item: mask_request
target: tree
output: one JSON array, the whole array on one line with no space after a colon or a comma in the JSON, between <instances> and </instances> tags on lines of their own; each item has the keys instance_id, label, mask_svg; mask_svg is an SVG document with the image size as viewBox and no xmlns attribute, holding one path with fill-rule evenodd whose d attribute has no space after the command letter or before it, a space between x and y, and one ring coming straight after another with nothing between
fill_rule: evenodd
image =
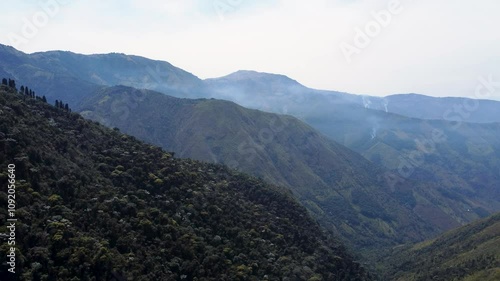
<instances>
[{"instance_id":1,"label":"tree","mask_svg":"<svg viewBox=\"0 0 500 281\"><path fill-rule=\"evenodd\" d=\"M69 107L68 103L66 103L64 109L67 111L69 111Z\"/></svg>"},{"instance_id":2,"label":"tree","mask_svg":"<svg viewBox=\"0 0 500 281\"><path fill-rule=\"evenodd\" d=\"M59 108L59 101L57 100L55 100L55 107L58 108Z\"/></svg>"},{"instance_id":3,"label":"tree","mask_svg":"<svg viewBox=\"0 0 500 281\"><path fill-rule=\"evenodd\" d=\"M2 84L7 86L8 84L7 79L5 78L2 79Z\"/></svg>"},{"instance_id":4,"label":"tree","mask_svg":"<svg viewBox=\"0 0 500 281\"><path fill-rule=\"evenodd\" d=\"M20 88L20 93L24 94L24 87L23 84Z\"/></svg>"},{"instance_id":5,"label":"tree","mask_svg":"<svg viewBox=\"0 0 500 281\"><path fill-rule=\"evenodd\" d=\"M25 93L25 95L29 95L29 88L27 87L25 87L24 95Z\"/></svg>"},{"instance_id":6,"label":"tree","mask_svg":"<svg viewBox=\"0 0 500 281\"><path fill-rule=\"evenodd\" d=\"M42 99L43 102L47 103L47 100L45 96L43 96Z\"/></svg>"},{"instance_id":7,"label":"tree","mask_svg":"<svg viewBox=\"0 0 500 281\"><path fill-rule=\"evenodd\" d=\"M8 86L14 89L16 89L16 87L15 80L9 79L8 84Z\"/></svg>"}]
</instances>

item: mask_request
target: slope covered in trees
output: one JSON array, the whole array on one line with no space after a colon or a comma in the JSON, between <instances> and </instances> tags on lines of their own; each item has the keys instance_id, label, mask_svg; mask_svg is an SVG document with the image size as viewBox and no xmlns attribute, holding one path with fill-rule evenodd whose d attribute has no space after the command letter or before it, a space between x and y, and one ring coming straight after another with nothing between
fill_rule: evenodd
<instances>
[{"instance_id":1,"label":"slope covered in trees","mask_svg":"<svg viewBox=\"0 0 500 281\"><path fill-rule=\"evenodd\" d=\"M420 241L438 232L440 225L427 224L426 218L415 215L405 204L411 204L411 183L393 191L385 179L383 171L356 153L326 138L307 125L293 117L247 109L227 101L202 99L196 100L171 97L160 93L121 86L104 89L88 99L80 109L83 116L103 123L110 127L117 127L121 130L153 144L159 145L169 151L176 151L177 156L227 164L247 173L290 188L308 209L326 226L332 229L357 250L372 256L381 255L382 249L401 243Z\"/></svg>"},{"instance_id":2,"label":"slope covered in trees","mask_svg":"<svg viewBox=\"0 0 500 281\"><path fill-rule=\"evenodd\" d=\"M19 94L5 86L1 86L0 93L0 168L0 183L6 187L8 164L15 164L17 229L16 236L17 272L20 280L106 280L123 278L127 280L356 280L370 280L368 274L349 256L338 242L329 236L285 190L233 171L223 166L176 158L157 147L145 144L134 138L85 120L78 115L33 99L25 99ZM7 205L7 192L2 189L0 197L3 206ZM6 280L6 264L0 267L2 280ZM0 255L6 257L7 244L1 244ZM6 209L1 208L0 220L6 221ZM7 232L6 226L1 226L0 232Z\"/></svg>"},{"instance_id":3,"label":"slope covered in trees","mask_svg":"<svg viewBox=\"0 0 500 281\"><path fill-rule=\"evenodd\" d=\"M17 80L30 85L38 90L40 94L45 95L52 102L56 99L62 99L71 105L75 106L90 93L104 86L125 85L140 88L148 88L183 97L202 97L206 96L203 86L203 81L192 74L163 61L157 61L137 56L131 56L119 53L88 55L83 55L65 51L40 52L29 54L19 51L11 47L0 44L0 76L11 77Z\"/></svg>"},{"instance_id":4,"label":"slope covered in trees","mask_svg":"<svg viewBox=\"0 0 500 281\"><path fill-rule=\"evenodd\" d=\"M224 77L206 80L215 94L234 101L241 105L279 113L286 113L299 118L327 136L359 153L376 164L389 170L395 189L400 189L405 182L412 181L420 183L421 189L416 188L417 184L412 183L411 194L406 194L408 205L430 223L440 225L446 230L492 214L500 210L500 133L500 102L496 101L455 98L435 98L418 95L401 95L384 98L352 95L309 89L284 76L250 71L239 71ZM493 86L487 84L484 76L481 92L484 98ZM439 120L425 120L408 117L414 117ZM471 122L490 123L477 124Z\"/></svg>"},{"instance_id":5,"label":"slope covered in trees","mask_svg":"<svg viewBox=\"0 0 500 281\"><path fill-rule=\"evenodd\" d=\"M478 82L478 92L471 91L470 98L450 97L442 98L413 94L400 94L381 97L351 94L333 91L311 89L283 75L244 70L240 70L223 77L204 80L212 97L224 99L233 101L243 106L281 113L285 110L290 114L304 119L314 119L319 123L323 116L327 116L340 105L352 105L363 108L372 109L388 113L392 113L413 118L435 120L446 120L451 121L459 119L467 122L480 123L500 122L500 101L486 100L487 97L493 98L494 85L491 81L492 77L479 77Z\"/></svg>"},{"instance_id":6,"label":"slope covered in trees","mask_svg":"<svg viewBox=\"0 0 500 281\"><path fill-rule=\"evenodd\" d=\"M390 275L386 278L401 281L451 280L462 281L493 281L500 280L500 213L446 233L435 239L405 248L396 249L393 254L388 260Z\"/></svg>"},{"instance_id":7,"label":"slope covered in trees","mask_svg":"<svg viewBox=\"0 0 500 281\"><path fill-rule=\"evenodd\" d=\"M500 210L499 193L500 175L500 141L498 133L500 124L474 124L465 122L497 122L500 102L454 98L437 99L416 95L401 95L391 96L386 99L310 89L285 76L251 71L240 71L221 78L203 80L168 63L124 54L84 55L58 51L27 54L0 44L0 75L9 76L32 86L42 95L46 94L49 100L62 99L75 107L97 89L118 84L161 91L165 94L180 97L211 97L229 99L241 105L266 111L290 114L304 121L325 135L356 151L376 164L392 171L391 178L393 183L398 183L396 189L405 191L404 204L433 224L443 229L449 229L488 215ZM423 191L399 186L399 182L419 181ZM453 122L407 118L401 115L413 117L451 120ZM440 137L434 137L436 131ZM123 108L114 107L119 111Z\"/></svg>"}]
</instances>

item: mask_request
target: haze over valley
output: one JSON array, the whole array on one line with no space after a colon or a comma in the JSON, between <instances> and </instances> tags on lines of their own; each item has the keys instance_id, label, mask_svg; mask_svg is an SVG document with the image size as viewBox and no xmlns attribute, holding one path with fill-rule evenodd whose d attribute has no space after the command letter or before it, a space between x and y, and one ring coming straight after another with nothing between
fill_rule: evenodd
<instances>
[{"instance_id":1,"label":"haze over valley","mask_svg":"<svg viewBox=\"0 0 500 281\"><path fill-rule=\"evenodd\" d=\"M400 1L254 1L165 1L84 2L53 0L12 4L12 13L0 20L0 67L0 222L0 280L194 280L351 281L500 280L500 89L497 52L500 39L483 28L496 25L498 3L489 0L481 5Z\"/></svg>"}]
</instances>

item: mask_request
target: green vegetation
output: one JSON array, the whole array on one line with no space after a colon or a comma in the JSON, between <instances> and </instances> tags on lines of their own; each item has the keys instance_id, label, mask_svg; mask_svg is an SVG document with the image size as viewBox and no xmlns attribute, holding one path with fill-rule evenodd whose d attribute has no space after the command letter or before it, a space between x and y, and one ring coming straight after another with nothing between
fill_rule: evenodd
<instances>
[{"instance_id":1,"label":"green vegetation","mask_svg":"<svg viewBox=\"0 0 500 281\"><path fill-rule=\"evenodd\" d=\"M444 231L492 214L500 210L500 176L500 122L500 101L476 100L457 98L435 98L409 94L381 98L310 89L289 78L279 75L249 71L239 71L224 77L205 80L215 93L211 96L232 100L243 106L262 109L266 111L289 114L299 118L327 136L352 149L378 165L391 171L385 175L399 202L421 217L432 227ZM491 123L487 124L475 124L470 122ZM423 120L410 117L415 117L434 120Z\"/></svg>"},{"instance_id":2,"label":"green vegetation","mask_svg":"<svg viewBox=\"0 0 500 281\"><path fill-rule=\"evenodd\" d=\"M36 85L38 92L46 95L51 102L62 99L78 109L97 90L113 93L102 88L112 85L122 85L157 90L165 94L180 97L213 97L232 100L243 106L292 115L306 122L320 132L355 151L390 173L371 172L374 168L366 164L350 169L352 163L363 163L348 152L350 162L330 152L330 141L318 140L318 133L306 126L295 122L283 132L279 126L271 127L269 117L236 108L226 114L227 104L223 106L216 102L189 102L185 100L172 100L164 102L152 97L148 106L142 107L141 95L129 94L106 103L105 98L93 100L101 103L106 112L84 107L94 119L113 128L118 128L143 140L177 152L182 157L189 157L212 162L224 163L267 180L288 186L321 221L326 223L356 248L372 255L381 255L380 248L409 241L416 241L492 214L500 209L500 177L500 123L474 124L465 122L492 122L497 120L498 102L478 101L478 110L466 111L459 129L454 122L408 118L401 115L441 119L447 111L468 101L461 99L428 99L413 95L394 96L384 99L310 89L285 76L247 71L241 71L216 79L202 80L168 63L122 54L84 55L58 51L26 54L0 43L1 70L28 85ZM360 189L366 196L354 203L351 191L354 187ZM445 136L444 141L431 142L435 128ZM378 110L364 109L364 102ZM280 131L270 138L269 130ZM332 162L337 162L339 169L332 166ZM409 173L399 173L400 167ZM366 201L369 207L359 206ZM288 140L293 138L296 142L291 144ZM316 139L313 146L307 144Z\"/></svg>"},{"instance_id":3,"label":"green vegetation","mask_svg":"<svg viewBox=\"0 0 500 281\"><path fill-rule=\"evenodd\" d=\"M36 95L35 91L34 91L27 86L26 87L22 85L21 86L18 91L15 80L10 78L2 78L2 85L7 86L5 87L10 88L11 91L17 92L22 95L23 95L27 96L22 98L24 98L28 97L33 99L42 100L43 102L47 102L47 100L45 96L40 97Z\"/></svg>"},{"instance_id":4,"label":"green vegetation","mask_svg":"<svg viewBox=\"0 0 500 281\"><path fill-rule=\"evenodd\" d=\"M493 281L500 280L500 213L446 233L435 239L401 249L396 249L386 263L389 269L387 279L406 281L446 280L467 281Z\"/></svg>"},{"instance_id":5,"label":"green vegetation","mask_svg":"<svg viewBox=\"0 0 500 281\"><path fill-rule=\"evenodd\" d=\"M357 251L375 259L386 249L398 244L424 240L437 233L436 228L428 227L427 223L398 201L402 188L393 193L384 180L384 172L356 153L326 138L307 125L293 117L268 113L256 110L247 109L227 101L202 99L196 100L170 97L159 93L122 86L117 86L104 89L89 98L79 109L83 116L100 122L111 128L116 127L126 133L153 144L161 146L168 151L177 151L176 156L226 164L270 182L288 187L294 194L323 225L332 230ZM405 192L403 199L410 202L412 198L411 192Z\"/></svg>"},{"instance_id":6,"label":"green vegetation","mask_svg":"<svg viewBox=\"0 0 500 281\"><path fill-rule=\"evenodd\" d=\"M276 187L216 164L206 164L187 159L177 159L163 150L84 119L80 116L35 99L27 99L12 88L0 86L0 167L6 168L9 163L15 163L17 211L17 269L21 280L109 280L121 277L131 280L348 280L370 280L369 275L348 255L339 242L330 237L284 189ZM0 183L4 186L7 179L6 171L0 171ZM1 190L0 201L6 207L7 193ZM0 208L0 220L5 221L7 214L5 208ZM0 272L3 281L6 268L2 264ZM7 249L2 245L0 255L5 257Z\"/></svg>"},{"instance_id":7,"label":"green vegetation","mask_svg":"<svg viewBox=\"0 0 500 281\"><path fill-rule=\"evenodd\" d=\"M0 75L10 75L29 86L36 85L38 92L47 95L52 105L55 100L60 115L73 116L61 100L68 102L87 117L114 129L113 134L120 135L119 130L156 145L181 157L226 164L270 182L288 187L315 218L349 245L375 262L384 257L392 246L419 241L464 224L490 215L500 210L500 134L500 123L474 124L466 122L492 122L497 120L498 102L478 101L479 109L461 116L462 123L408 118L404 115L428 119L442 119L445 112L467 101L460 99L422 99L413 94L383 99L373 98L372 110L363 107L364 97L353 95L309 89L284 76L243 71L217 79L202 80L165 62L154 61L139 57L116 54L84 56L67 52L49 52L26 54L0 44ZM232 103L215 100L196 100L178 99L156 93L124 87L104 88L110 85L124 85L157 90L177 97L215 97L233 100L244 106L280 113L286 112L310 124L314 129L289 116L274 115L240 107ZM100 159L96 169L114 182L120 179L126 183L133 172L126 164L109 165ZM59 193L43 194L38 189L31 194L36 198L42 197L49 207L66 204L65 197ZM477 270L473 275L462 276L453 269L451 275L468 280L480 280L498 274L498 269ZM171 183L159 173L152 171L144 174L152 187L160 188ZM21 85L22 102L30 106L38 99L30 88ZM142 215L137 223L141 229L149 229L156 221ZM2 84L16 92L18 86L13 79L3 79ZM249 265L241 264L234 268L240 275L249 271ZM50 114L39 112L51 126L58 126ZM21 114L21 107L9 106L1 111ZM2 137L8 145L18 138ZM49 144L65 149L67 142ZM55 232L53 236L57 242L65 237ZM29 159L46 159L38 153ZM231 253L230 247L224 247L224 255ZM171 158L174 154L169 152L161 158ZM330 141L318 131L339 142Z\"/></svg>"}]
</instances>

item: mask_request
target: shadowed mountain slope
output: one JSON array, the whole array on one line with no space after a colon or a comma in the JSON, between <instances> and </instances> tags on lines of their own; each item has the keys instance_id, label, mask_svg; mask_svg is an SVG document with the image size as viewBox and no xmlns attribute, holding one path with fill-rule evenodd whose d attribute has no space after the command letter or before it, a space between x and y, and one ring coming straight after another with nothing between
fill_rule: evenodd
<instances>
[{"instance_id":1,"label":"shadowed mountain slope","mask_svg":"<svg viewBox=\"0 0 500 281\"><path fill-rule=\"evenodd\" d=\"M233 171L221 165L207 164L187 159L175 159L165 151L84 119L80 116L17 93L1 85L0 94L0 163L2 167L15 163L16 189L16 268L20 280L106 280L120 277L124 280L262 280L370 280L369 275L347 254L341 245L330 237L284 189L269 185L259 180ZM8 175L6 169L0 173L0 181L6 186ZM1 256L6 256L9 247L5 242L0 249ZM7 204L7 192L0 191L0 201ZM6 264L1 265L2 280L6 280ZM6 208L1 208L0 217L4 222L7 215ZM8 232L3 225L0 232Z\"/></svg>"},{"instance_id":2,"label":"shadowed mountain slope","mask_svg":"<svg viewBox=\"0 0 500 281\"><path fill-rule=\"evenodd\" d=\"M469 281L493 281L500 280L500 213L446 233L435 239L421 243L405 249L397 249L389 260L391 264L392 274L391 279L405 281L446 280Z\"/></svg>"},{"instance_id":3,"label":"shadowed mountain slope","mask_svg":"<svg viewBox=\"0 0 500 281\"><path fill-rule=\"evenodd\" d=\"M222 163L260 177L268 181L289 187L311 212L326 225L334 230L357 249L373 255L376 249L409 241L417 241L438 231L442 226L425 223L426 218L417 216L404 204L412 182L398 190L391 190L384 177L384 172L356 153L326 138L307 125L290 116L272 114L244 108L231 102L205 99L197 100L173 98L159 93L119 86L105 89L86 101L80 109L83 116L101 122L110 127L116 127L125 132L172 151L177 151L177 155L207 161Z\"/></svg>"},{"instance_id":4,"label":"shadowed mountain slope","mask_svg":"<svg viewBox=\"0 0 500 281\"><path fill-rule=\"evenodd\" d=\"M500 210L500 161L500 123L487 123L497 120L500 110L500 103L495 101L465 99L461 98L434 98L417 95L402 95L390 96L385 99L365 96L358 96L308 89L288 78L280 75L242 71L220 78L206 80L212 90L225 97L233 93L234 101L245 106L296 116L327 136L359 153L376 164L382 166L391 172L387 175L396 190L401 189L401 185L408 181L417 182L426 187L420 191L414 188L412 194L408 194L409 205L415 212L448 229L488 215ZM450 111L445 120L426 120L407 117L403 115L441 119L446 112L445 108ZM484 122L485 124L470 123L473 121ZM259 99L252 99L252 95L258 95ZM450 215L453 219L445 219ZM399 115L390 111L404 114Z\"/></svg>"},{"instance_id":5,"label":"shadowed mountain slope","mask_svg":"<svg viewBox=\"0 0 500 281\"><path fill-rule=\"evenodd\" d=\"M29 85L37 89L40 96L45 95L49 100L62 99L76 106L84 97L103 86L126 85L141 88L153 89L174 95L189 97L205 97L202 81L195 76L174 66L167 62L151 60L146 58L116 53L107 54L83 55L65 51L53 51L28 54L18 51L11 47L0 44L0 72L5 77L10 77L16 80L21 84Z\"/></svg>"},{"instance_id":6,"label":"shadowed mountain slope","mask_svg":"<svg viewBox=\"0 0 500 281\"><path fill-rule=\"evenodd\" d=\"M224 163L281 184L293 186L304 199L309 209L322 218L348 210L347 220L339 220L332 224L343 237L353 237L356 245L368 244L369 237L380 237L391 245L400 233L412 234L413 239L440 230L446 230L491 214L500 210L500 161L500 123L490 123L498 120L498 102L482 100L476 106L472 100L457 98L432 98L419 95L397 95L381 98L310 89L285 76L251 71L240 71L224 77L202 81L196 77L167 63L122 54L82 55L60 51L26 54L0 44L0 73L18 80L19 84L29 85L50 99L62 99L76 109L85 101L91 100L96 90L106 91L103 87L118 84L153 89L178 97L212 97L229 99L241 105L272 112L295 116L323 134L355 151L385 170L372 173L373 166L364 172L354 169L349 173L346 165L354 165L358 160L339 162L332 161L336 157L320 157L329 154L330 147L316 137L317 133L308 136L311 128L298 123L283 129L289 119L272 117L258 118L259 122L254 123L255 114L234 106L221 106L219 102L194 103L184 111L185 101L171 100L181 107L171 106L155 98L143 110L141 98L135 95L109 101L97 100L106 110L91 116L111 126L133 131L136 136L169 149L175 149L179 155ZM363 204L364 199L355 192L317 192L334 186L341 187L353 177L358 185L387 194L374 197L378 203L395 200L400 207L385 206L376 216L366 209L380 210L375 204ZM404 208L403 216L416 215L432 228L399 232L400 221L415 221L398 218L394 224L379 221L387 211ZM448 110L451 121L415 119L403 116L437 119L443 119ZM357 225L350 221L363 222L370 216L377 218L366 225ZM456 105L466 110L465 114L456 112ZM349 202L346 206L335 203L339 199ZM359 181L358 175L364 175L371 180ZM164 133L165 128L177 129ZM372 191L363 191L364 194L372 195ZM205 124L201 129L197 124ZM382 200L388 196L392 200Z\"/></svg>"}]
</instances>

